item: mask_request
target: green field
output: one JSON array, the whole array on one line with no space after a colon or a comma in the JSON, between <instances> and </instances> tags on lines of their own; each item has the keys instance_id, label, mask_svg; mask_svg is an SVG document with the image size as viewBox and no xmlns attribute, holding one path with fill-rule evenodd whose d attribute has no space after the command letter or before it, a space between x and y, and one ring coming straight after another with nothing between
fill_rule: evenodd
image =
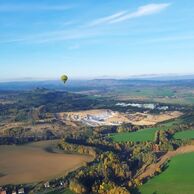
<instances>
[{"instance_id":1,"label":"green field","mask_svg":"<svg viewBox=\"0 0 194 194\"><path fill-rule=\"evenodd\" d=\"M163 97L167 96L170 97L176 94L169 88L165 88L151 87L140 87L142 86L138 87L137 86L133 87L123 86L122 87L116 88L117 95L118 94L122 95L137 96L142 97L142 96L151 98L151 97L155 98L154 97L162 96Z\"/></svg>"},{"instance_id":2,"label":"green field","mask_svg":"<svg viewBox=\"0 0 194 194\"><path fill-rule=\"evenodd\" d=\"M125 142L129 141L136 142L153 141L154 140L155 132L159 130L165 130L174 125L180 123L181 120L179 119L175 119L177 120L167 122L162 124L161 125L161 126L153 128L148 128L141 130L139 130L135 132L129 132L117 133L110 135L110 137L113 141L118 142Z\"/></svg>"},{"instance_id":3,"label":"green field","mask_svg":"<svg viewBox=\"0 0 194 194\"><path fill-rule=\"evenodd\" d=\"M194 153L187 153L189 154L178 155L171 160L169 164L169 167L162 173L158 176L155 177L142 186L140 189L141 194L193 194L194 192Z\"/></svg>"},{"instance_id":4,"label":"green field","mask_svg":"<svg viewBox=\"0 0 194 194\"><path fill-rule=\"evenodd\" d=\"M155 138L154 137L156 131L162 129L160 128L146 128L148 129L139 130L135 132L129 132L117 133L110 136L113 141L118 142L125 142L129 141L138 142L151 141Z\"/></svg>"},{"instance_id":5,"label":"green field","mask_svg":"<svg viewBox=\"0 0 194 194\"><path fill-rule=\"evenodd\" d=\"M105 95L110 97L115 96L117 100L118 99L123 98L127 100L136 98L136 100L141 99L151 102L156 102L170 104L176 104L181 105L179 104L186 105L193 105L194 103L194 95L191 91L193 90L191 89L179 88L178 87L175 89L170 86L165 87L147 86L137 86L137 85L129 87L130 86L123 86L123 85L117 88L114 88L110 91L106 92Z\"/></svg>"},{"instance_id":6,"label":"green field","mask_svg":"<svg viewBox=\"0 0 194 194\"><path fill-rule=\"evenodd\" d=\"M125 96L127 100L128 99L136 97L136 99L140 98L146 100L154 102L164 103L168 104L172 104L193 105L194 103L194 95L188 91L185 93L180 89L180 90L176 92L171 88L146 87L145 88L139 87L140 88L134 87L136 88L130 88L130 89L126 87L126 88L122 86L122 87L119 88L115 90L117 91L112 92L112 94L113 96L115 92L118 98L120 97L118 96ZM184 97L182 94L184 93ZM173 97L176 96L176 98Z\"/></svg>"},{"instance_id":7,"label":"green field","mask_svg":"<svg viewBox=\"0 0 194 194\"><path fill-rule=\"evenodd\" d=\"M175 140L176 139L180 139L183 140L194 139L194 130L192 129L193 130L189 130L178 132L174 135Z\"/></svg>"}]
</instances>

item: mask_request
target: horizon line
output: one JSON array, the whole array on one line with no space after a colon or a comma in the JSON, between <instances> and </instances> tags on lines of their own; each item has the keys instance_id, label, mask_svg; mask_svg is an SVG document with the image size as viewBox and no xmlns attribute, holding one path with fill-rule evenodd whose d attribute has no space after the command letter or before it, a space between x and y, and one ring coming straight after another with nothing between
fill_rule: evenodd
<instances>
[{"instance_id":1,"label":"horizon line","mask_svg":"<svg viewBox=\"0 0 194 194\"><path fill-rule=\"evenodd\" d=\"M108 80L109 79L118 80L135 79L148 79L161 78L170 77L175 78L182 77L187 76L185 77L192 76L194 80L194 73L167 73L165 74L141 74L125 75L118 76L112 75L108 76L91 76L79 77L73 76L72 75L71 80L75 81L78 80L94 80L99 79L104 80L102 79ZM61 79L55 77L51 78L47 77L31 77L27 78L16 78L8 79L10 78L0 79L0 83L17 82L28 82L45 81L56 81Z\"/></svg>"}]
</instances>

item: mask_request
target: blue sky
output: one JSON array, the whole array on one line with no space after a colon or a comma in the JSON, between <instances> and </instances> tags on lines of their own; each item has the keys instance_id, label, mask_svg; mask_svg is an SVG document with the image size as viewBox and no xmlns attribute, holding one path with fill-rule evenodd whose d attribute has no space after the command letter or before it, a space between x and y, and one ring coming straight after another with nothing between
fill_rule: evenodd
<instances>
[{"instance_id":1,"label":"blue sky","mask_svg":"<svg viewBox=\"0 0 194 194\"><path fill-rule=\"evenodd\" d=\"M172 73L183 74L194 73L194 1L188 0L153 0L124 0L120 1L116 0L27 0L0 0L0 80L25 79L25 78L42 79L57 79L61 74L65 73L72 78L93 78L106 76L115 77L126 77L131 75L152 74L165 74Z\"/></svg>"}]
</instances>

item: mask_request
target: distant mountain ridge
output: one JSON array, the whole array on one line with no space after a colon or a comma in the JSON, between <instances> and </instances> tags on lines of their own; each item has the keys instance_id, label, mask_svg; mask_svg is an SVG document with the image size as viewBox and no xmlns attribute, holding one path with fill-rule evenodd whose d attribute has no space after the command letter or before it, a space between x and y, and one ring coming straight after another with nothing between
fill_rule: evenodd
<instances>
[{"instance_id":1,"label":"distant mountain ridge","mask_svg":"<svg viewBox=\"0 0 194 194\"><path fill-rule=\"evenodd\" d=\"M190 79L194 79L194 74L185 75L171 74L162 74L164 75L158 74L144 74L146 75L142 75L132 76L128 78L131 79L141 79L156 80L181 80Z\"/></svg>"},{"instance_id":2,"label":"distant mountain ridge","mask_svg":"<svg viewBox=\"0 0 194 194\"><path fill-rule=\"evenodd\" d=\"M130 77L126 79L104 79L82 80L69 80L65 86L64 85L60 80L56 80L34 81L20 81L4 82L0 82L0 90L30 90L38 88L42 88L60 90L75 91L91 89L96 89L100 87L103 88L114 86L120 86L141 85L171 85L176 84L181 85L183 84L194 85L194 75L179 75L181 76L173 75L143 75L141 76L136 76Z\"/></svg>"}]
</instances>

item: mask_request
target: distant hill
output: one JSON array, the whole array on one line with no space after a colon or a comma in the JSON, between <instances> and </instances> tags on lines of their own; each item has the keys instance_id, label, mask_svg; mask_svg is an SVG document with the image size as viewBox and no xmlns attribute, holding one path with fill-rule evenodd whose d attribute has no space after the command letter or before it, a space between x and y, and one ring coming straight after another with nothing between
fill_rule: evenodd
<instances>
[{"instance_id":1,"label":"distant hill","mask_svg":"<svg viewBox=\"0 0 194 194\"><path fill-rule=\"evenodd\" d=\"M145 76L135 77L131 77L127 79L105 79L83 80L69 80L65 86L60 80L31 81L27 81L5 82L0 82L0 90L30 90L38 88L42 88L58 90L77 91L75 92L86 90L93 90L101 88L102 89L121 86L131 86L140 85L144 86L144 85L148 86L173 85L187 85L191 86L194 85L194 75L172 76L153 76L152 74L152 77Z\"/></svg>"},{"instance_id":2,"label":"distant hill","mask_svg":"<svg viewBox=\"0 0 194 194\"><path fill-rule=\"evenodd\" d=\"M194 75L193 74L187 75L183 75L169 74L165 75L155 74L149 74L151 75L146 75L132 76L128 78L131 79L135 79L150 80L166 81L171 80L187 80L194 79Z\"/></svg>"}]
</instances>

